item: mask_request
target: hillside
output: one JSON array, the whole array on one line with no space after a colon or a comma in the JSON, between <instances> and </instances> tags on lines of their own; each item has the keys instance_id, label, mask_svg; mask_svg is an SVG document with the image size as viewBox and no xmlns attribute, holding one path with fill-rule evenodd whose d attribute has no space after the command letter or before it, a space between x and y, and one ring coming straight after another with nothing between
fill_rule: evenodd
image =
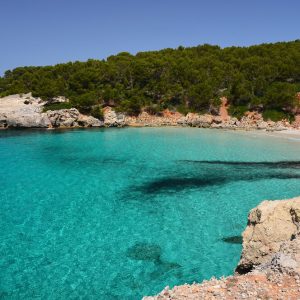
<instances>
[{"instance_id":1,"label":"hillside","mask_svg":"<svg viewBox=\"0 0 300 300\"><path fill-rule=\"evenodd\" d=\"M158 51L141 52L134 55L124 52L109 57L105 60L89 60L85 62L70 62L53 66L35 67L22 67L6 72L0 79L0 96L32 92L34 96L48 99L57 96L64 96L70 99L71 103L57 105L53 108L62 108L77 107L82 113L91 114L98 118L101 114L101 108L108 105L113 106L118 111L126 112L130 115L137 115L143 110L151 114L156 114L166 109L186 114L187 112L214 113L218 109L220 102L220 97L225 96L229 99L231 115L241 117L246 110L254 110L262 112L264 116L273 119L292 118L296 101L296 93L300 91L300 40L289 42L284 42L246 47L234 47L222 48L218 46L204 45L187 48L181 46L176 49L166 49Z\"/></svg>"}]
</instances>

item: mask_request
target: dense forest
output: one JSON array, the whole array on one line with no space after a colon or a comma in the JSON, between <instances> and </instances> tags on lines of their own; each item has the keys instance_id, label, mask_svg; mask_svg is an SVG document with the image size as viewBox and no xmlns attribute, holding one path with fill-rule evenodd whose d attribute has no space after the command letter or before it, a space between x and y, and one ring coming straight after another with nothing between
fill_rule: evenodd
<instances>
[{"instance_id":1,"label":"dense forest","mask_svg":"<svg viewBox=\"0 0 300 300\"><path fill-rule=\"evenodd\" d=\"M83 112L92 114L96 116L101 113L101 107L108 105L114 106L116 110L123 111L135 116L142 110L155 114L166 108L184 113L191 111L196 112L213 112L218 105L221 96L225 96L229 99L231 114L238 116L247 110L259 110L266 114L277 116L292 114L292 109L295 105L296 93L300 91L300 39L292 42L284 42L246 47L233 47L223 48L206 44L195 47L186 48L181 46L176 49L166 49L159 51L140 52L135 55L125 52L109 57L105 60L95 60L91 59L85 62L70 62L53 66L33 67L21 67L5 72L4 76L0 78L0 96L12 94L32 92L34 96L38 96L47 99L60 95L68 97L72 103L55 105L57 108L65 106L74 106Z\"/></svg>"}]
</instances>

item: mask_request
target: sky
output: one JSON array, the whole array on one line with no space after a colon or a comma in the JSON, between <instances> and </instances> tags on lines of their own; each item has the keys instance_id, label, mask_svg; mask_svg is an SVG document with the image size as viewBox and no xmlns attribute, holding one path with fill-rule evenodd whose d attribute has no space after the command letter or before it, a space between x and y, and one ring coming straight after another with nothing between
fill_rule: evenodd
<instances>
[{"instance_id":1,"label":"sky","mask_svg":"<svg viewBox=\"0 0 300 300\"><path fill-rule=\"evenodd\" d=\"M49 65L71 61L92 59L104 59L109 56L124 51L134 54L140 51L157 50L170 47L175 48L181 45L186 46L194 46L206 43L222 46L244 46L262 43L295 40L300 38L300 0L124 0L0 0L0 76L6 70L21 66Z\"/></svg>"}]
</instances>

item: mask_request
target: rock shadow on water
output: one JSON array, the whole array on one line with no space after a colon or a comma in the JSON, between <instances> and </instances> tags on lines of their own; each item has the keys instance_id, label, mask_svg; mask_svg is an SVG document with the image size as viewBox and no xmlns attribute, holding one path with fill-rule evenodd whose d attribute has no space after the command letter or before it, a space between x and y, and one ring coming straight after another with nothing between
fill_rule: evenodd
<instances>
[{"instance_id":1,"label":"rock shadow on water","mask_svg":"<svg viewBox=\"0 0 300 300\"><path fill-rule=\"evenodd\" d=\"M221 240L226 243L233 244L241 244L243 243L243 239L242 236L229 236L227 237L223 237Z\"/></svg>"},{"instance_id":2,"label":"rock shadow on water","mask_svg":"<svg viewBox=\"0 0 300 300\"><path fill-rule=\"evenodd\" d=\"M289 169L300 169L300 161L285 161L263 162L258 162L236 161L231 161L211 160L213 161L205 160L182 160L179 162L190 163L201 164L216 165L220 165L236 167L253 167L257 168L284 169L288 168Z\"/></svg>"},{"instance_id":3,"label":"rock shadow on water","mask_svg":"<svg viewBox=\"0 0 300 300\"><path fill-rule=\"evenodd\" d=\"M150 180L135 186L129 186L124 193L123 201L133 201L144 202L148 201L152 202L155 197L164 194L174 194L188 190L200 190L210 188L218 188L233 183L237 183L242 181L253 182L263 180L287 180L300 179L300 161L255 162L220 161L183 161L193 163L192 166L187 165L187 168L177 168L169 170L170 176L161 177L154 174ZM220 168L220 165L227 167L225 168Z\"/></svg>"},{"instance_id":4,"label":"rock shadow on water","mask_svg":"<svg viewBox=\"0 0 300 300\"><path fill-rule=\"evenodd\" d=\"M161 178L145 184L138 189L147 194L152 194L164 192L166 193L170 192L174 192L181 191L186 189L203 188L213 186L224 185L228 180L222 176L206 177L208 176L203 176L199 177L182 177L184 178L175 177Z\"/></svg>"},{"instance_id":5,"label":"rock shadow on water","mask_svg":"<svg viewBox=\"0 0 300 300\"><path fill-rule=\"evenodd\" d=\"M300 179L300 174L281 172L272 173L268 172L257 172L257 169L252 172L239 172L228 174L224 173L212 175L211 173L207 174L194 174L194 177L185 177L181 178L177 177L172 177L157 179L150 182L146 183L142 186L133 188L133 190L140 192L144 194L175 193L189 189L201 189L216 186L216 187L225 185L233 182L246 181L255 181L273 179L283 180L294 179Z\"/></svg>"}]
</instances>

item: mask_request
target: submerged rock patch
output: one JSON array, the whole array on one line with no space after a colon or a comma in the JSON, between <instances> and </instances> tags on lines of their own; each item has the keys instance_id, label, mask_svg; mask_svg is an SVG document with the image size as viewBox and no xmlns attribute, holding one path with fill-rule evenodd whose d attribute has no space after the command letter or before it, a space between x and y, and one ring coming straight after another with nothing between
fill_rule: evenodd
<instances>
[{"instance_id":1,"label":"submerged rock patch","mask_svg":"<svg viewBox=\"0 0 300 300\"><path fill-rule=\"evenodd\" d=\"M175 271L175 276L180 278L181 274L180 270L181 266L179 263L165 261L161 259L162 251L161 247L157 244L143 243L137 243L129 248L126 252L126 256L130 258L130 259L142 261L152 262L155 264L156 270L150 273L150 279L156 279L161 277L168 272Z\"/></svg>"},{"instance_id":2,"label":"submerged rock patch","mask_svg":"<svg viewBox=\"0 0 300 300\"><path fill-rule=\"evenodd\" d=\"M142 243L138 243L128 249L126 253L126 256L130 258L135 260L150 261L156 261L160 260L160 257L162 253L162 251L160 246L156 244Z\"/></svg>"}]
</instances>

